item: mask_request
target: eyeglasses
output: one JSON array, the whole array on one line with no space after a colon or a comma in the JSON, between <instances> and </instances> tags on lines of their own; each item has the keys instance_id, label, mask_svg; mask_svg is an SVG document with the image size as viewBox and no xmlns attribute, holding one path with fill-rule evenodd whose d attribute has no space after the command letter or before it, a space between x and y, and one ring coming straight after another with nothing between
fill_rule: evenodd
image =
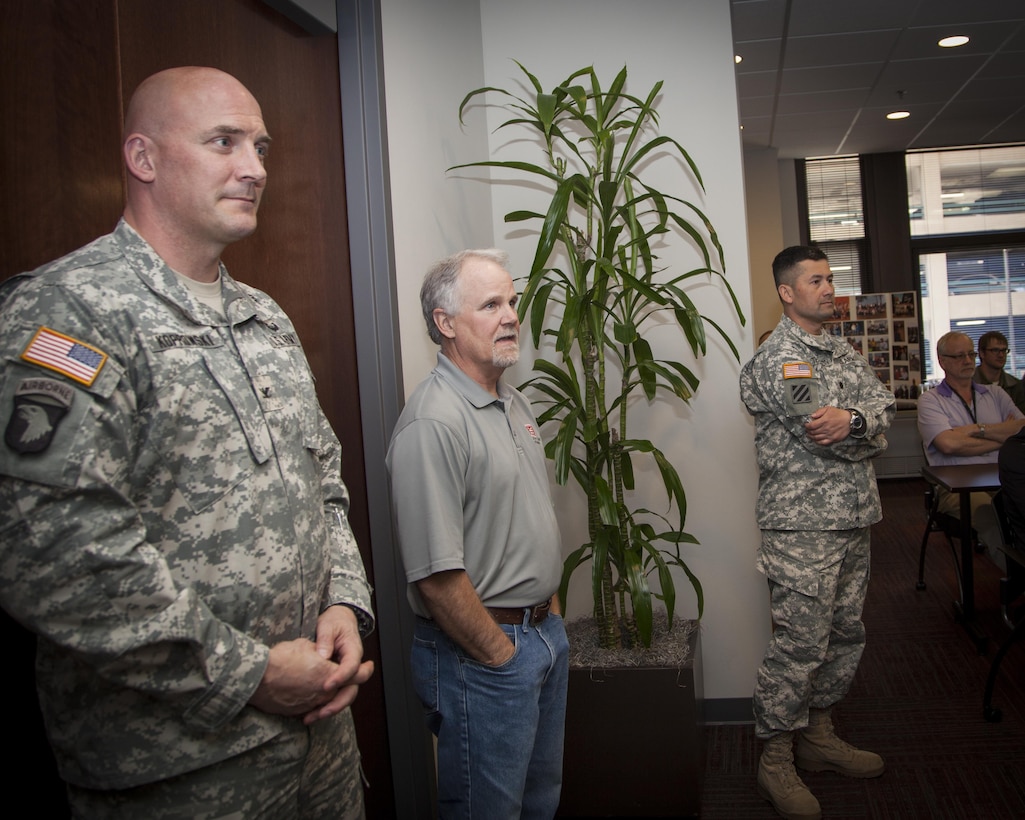
<instances>
[{"instance_id":1,"label":"eyeglasses","mask_svg":"<svg viewBox=\"0 0 1025 820\"><path fill-rule=\"evenodd\" d=\"M1006 347L989 347L981 351L984 353L994 353L998 355L1007 355L1010 349Z\"/></svg>"},{"instance_id":2,"label":"eyeglasses","mask_svg":"<svg viewBox=\"0 0 1025 820\"><path fill-rule=\"evenodd\" d=\"M939 353L940 358L941 357L959 360L970 360L974 361L976 354L974 350L956 354L949 354Z\"/></svg>"}]
</instances>

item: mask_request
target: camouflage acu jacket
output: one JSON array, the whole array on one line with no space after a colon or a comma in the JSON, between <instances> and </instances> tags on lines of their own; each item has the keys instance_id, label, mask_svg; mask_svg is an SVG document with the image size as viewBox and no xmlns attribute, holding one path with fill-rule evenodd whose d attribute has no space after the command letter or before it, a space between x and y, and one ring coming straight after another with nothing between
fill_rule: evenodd
<instances>
[{"instance_id":1,"label":"camouflage acu jacket","mask_svg":"<svg viewBox=\"0 0 1025 820\"><path fill-rule=\"evenodd\" d=\"M269 645L314 634L318 615L330 603L348 603L362 612L361 625L371 627L370 592L347 517L348 497L340 477L339 445L319 406L308 365L290 320L266 294L238 283L221 270L226 320L194 298L148 244L122 221L114 232L31 274L7 282L0 301L0 423L6 431L0 450L0 603L39 637L37 675L40 700L61 773L70 782L93 788L124 788L199 768L270 740L288 720L245 706L266 667Z\"/></svg>"},{"instance_id":2,"label":"camouflage acu jacket","mask_svg":"<svg viewBox=\"0 0 1025 820\"><path fill-rule=\"evenodd\" d=\"M885 434L895 413L895 400L864 359L842 338L827 335L813 336L784 316L776 329L742 369L740 380L741 397L755 420L755 437L759 469L759 490L756 511L759 528L775 530L829 530L852 529L870 525L881 518L881 509L871 459L886 448ZM805 417L823 405L858 410L868 422L865 438L849 437L828 447L815 444L804 434Z\"/></svg>"}]
</instances>

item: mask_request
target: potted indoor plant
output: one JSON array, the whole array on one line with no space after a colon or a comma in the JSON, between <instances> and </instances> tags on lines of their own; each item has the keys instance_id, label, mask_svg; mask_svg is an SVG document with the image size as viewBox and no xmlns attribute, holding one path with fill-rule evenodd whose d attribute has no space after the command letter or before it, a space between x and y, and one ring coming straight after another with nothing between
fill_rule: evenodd
<instances>
[{"instance_id":1,"label":"potted indoor plant","mask_svg":"<svg viewBox=\"0 0 1025 820\"><path fill-rule=\"evenodd\" d=\"M592 67L580 69L549 92L518 62L531 88L528 95L497 88L479 88L465 95L459 113L488 92L500 95L512 116L499 127L532 130L545 161L489 160L454 166L458 168L488 166L515 170L543 179L551 192L544 211L514 211L505 216L506 222L539 221L541 234L519 304L521 320L528 325L536 348L544 335L553 338L557 360L538 359L526 387L537 395L539 424L555 426L545 450L554 461L556 480L562 485L572 476L587 497L588 540L567 557L560 591L564 606L569 578L578 567L590 561L595 618L603 646L614 647L626 642L650 646L653 616L652 597L662 600L671 626L677 597L670 566L684 571L696 594L699 617L703 610L703 589L681 555L680 544L698 542L684 530L687 498L678 471L653 441L627 433L631 400L640 393L649 403L661 395L689 403L700 380L680 361L656 358L644 334L646 324L674 322L695 357L706 353L706 324L720 334L739 362L736 346L715 322L701 314L686 289L695 278L718 277L743 323L739 302L725 277L725 257L712 223L696 204L662 192L641 177L642 163L659 151L677 155L704 190L698 166L678 141L655 133L660 82L643 99L627 93L625 67L605 90ZM656 463L668 500L668 510L659 513L633 498L633 459L649 456ZM657 250L674 235L691 241L703 261L696 268L676 273L659 268Z\"/></svg>"},{"instance_id":2,"label":"potted indoor plant","mask_svg":"<svg viewBox=\"0 0 1025 820\"><path fill-rule=\"evenodd\" d=\"M656 443L629 430L630 412L636 401L690 402L700 382L685 362L656 356L644 332L652 326L675 326L694 358L706 353L706 327L718 332L739 362L737 348L718 324L702 315L687 290L693 282L719 281L743 324L739 303L725 276L724 254L713 225L696 203L658 190L643 173L652 157L669 154L681 162L704 192L699 168L680 142L657 133L660 81L643 98L628 93L625 67L605 89L592 67L581 68L549 91L519 62L525 82L517 91L488 87L470 91L459 106L460 121L469 105L498 103L510 115L501 125L540 154L530 159L494 159L453 166L504 168L541 182L547 198L538 209L506 213L505 222L538 224L539 236L531 268L523 286L518 309L537 349L547 343L524 387L538 406L538 421L546 430L546 454L553 460L556 480L563 485L572 477L587 499L587 540L567 556L559 595L565 608L570 577L580 566L591 566L594 619L602 648L650 647L655 616L654 598L663 602L667 627L672 630L677 597L672 567L682 570L695 593L699 618L705 605L700 580L689 570L680 547L698 542L685 530L686 496L679 472ZM637 498L634 482L635 460L652 459L665 494L659 499ZM674 240L691 243L698 263L686 271L665 270L659 263L659 251ZM573 744L574 687L572 673L567 749ZM696 687L691 667L692 701Z\"/></svg>"}]
</instances>

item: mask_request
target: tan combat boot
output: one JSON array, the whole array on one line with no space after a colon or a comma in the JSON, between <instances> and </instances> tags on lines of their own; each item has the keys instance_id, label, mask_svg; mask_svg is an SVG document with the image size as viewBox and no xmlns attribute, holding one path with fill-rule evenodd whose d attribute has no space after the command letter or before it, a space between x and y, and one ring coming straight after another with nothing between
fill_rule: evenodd
<instances>
[{"instance_id":1,"label":"tan combat boot","mask_svg":"<svg viewBox=\"0 0 1025 820\"><path fill-rule=\"evenodd\" d=\"M856 778L872 778L881 775L886 767L880 755L853 747L835 735L829 709L811 709L809 713L809 726L800 732L797 745L796 760L797 766L808 771L830 771Z\"/></svg>"},{"instance_id":2,"label":"tan combat boot","mask_svg":"<svg viewBox=\"0 0 1025 820\"><path fill-rule=\"evenodd\" d=\"M793 745L793 733L784 733L768 740L764 743L757 774L757 785L759 794L771 802L778 813L788 820L821 820L821 811L819 803L802 781L794 769Z\"/></svg>"}]
</instances>

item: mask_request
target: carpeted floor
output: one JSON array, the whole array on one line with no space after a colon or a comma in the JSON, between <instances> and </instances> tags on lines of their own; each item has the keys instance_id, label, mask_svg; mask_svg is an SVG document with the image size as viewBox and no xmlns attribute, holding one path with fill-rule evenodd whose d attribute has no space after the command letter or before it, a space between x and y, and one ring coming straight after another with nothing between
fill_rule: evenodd
<instances>
[{"instance_id":1,"label":"carpeted floor","mask_svg":"<svg viewBox=\"0 0 1025 820\"><path fill-rule=\"evenodd\" d=\"M980 655L965 630L955 622L952 601L958 596L953 562L942 535L933 534L926 566L926 591L916 591L918 550L925 522L922 480L889 480L880 483L885 519L873 528L872 578L864 611L869 641L853 689L834 714L839 734L855 744L882 754L888 769L879 779L860 781L825 773L803 773L803 779L820 801L824 818L991 820L1025 818L1025 641L1014 644L1003 663L992 703L1004 712L1000 723L985 722L982 709L984 687L994 653L1008 632L999 615L998 583L1001 572L986 556L975 556L977 617L983 632L991 637L986 656ZM777 817L770 804L758 796L754 781L760 747L751 726L710 726L707 731L707 757L701 817L710 820L751 820Z\"/></svg>"}]
</instances>

